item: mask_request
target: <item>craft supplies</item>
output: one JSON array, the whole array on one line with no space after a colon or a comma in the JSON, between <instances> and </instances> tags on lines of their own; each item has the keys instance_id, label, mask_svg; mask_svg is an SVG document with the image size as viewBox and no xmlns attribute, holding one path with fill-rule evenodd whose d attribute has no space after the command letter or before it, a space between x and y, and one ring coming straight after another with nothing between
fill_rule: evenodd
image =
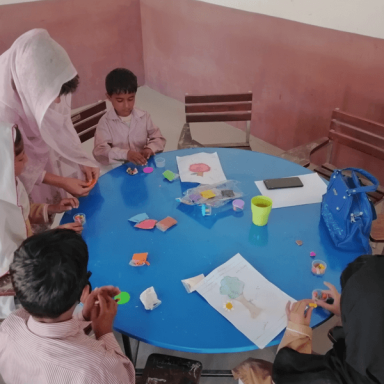
<instances>
[{"instance_id":1,"label":"craft supplies","mask_svg":"<svg viewBox=\"0 0 384 384\"><path fill-rule=\"evenodd\" d=\"M299 240L297 240L295 241L298 246L302 246L303 245L303 241Z\"/></svg>"},{"instance_id":2,"label":"craft supplies","mask_svg":"<svg viewBox=\"0 0 384 384\"><path fill-rule=\"evenodd\" d=\"M215 197L217 195L211 190L204 190L206 191L202 191L200 194L203 198L208 199Z\"/></svg>"},{"instance_id":3,"label":"craft supplies","mask_svg":"<svg viewBox=\"0 0 384 384\"><path fill-rule=\"evenodd\" d=\"M151 167L145 167L143 170L143 172L147 174L152 173L154 169Z\"/></svg>"},{"instance_id":4,"label":"craft supplies","mask_svg":"<svg viewBox=\"0 0 384 384\"><path fill-rule=\"evenodd\" d=\"M312 268L311 270L313 274L317 276L321 276L324 275L325 271L326 271L327 265L324 261L320 260L314 260L312 263Z\"/></svg>"},{"instance_id":5,"label":"craft supplies","mask_svg":"<svg viewBox=\"0 0 384 384\"><path fill-rule=\"evenodd\" d=\"M315 257L316 255L316 253L312 251L311 253L310 251L310 257Z\"/></svg>"},{"instance_id":6,"label":"craft supplies","mask_svg":"<svg viewBox=\"0 0 384 384\"><path fill-rule=\"evenodd\" d=\"M200 275L187 279L181 280L181 281L185 288L188 294L189 293L194 292L198 283L204 279L204 274L200 274Z\"/></svg>"},{"instance_id":7,"label":"craft supplies","mask_svg":"<svg viewBox=\"0 0 384 384\"><path fill-rule=\"evenodd\" d=\"M171 217L170 218L169 216L164 219L156 223L156 227L162 231L164 232L166 231L173 226L177 224L177 221Z\"/></svg>"},{"instance_id":8,"label":"craft supplies","mask_svg":"<svg viewBox=\"0 0 384 384\"><path fill-rule=\"evenodd\" d=\"M313 300L326 301L329 297L329 295L320 289L316 289L312 291L312 298Z\"/></svg>"},{"instance_id":9,"label":"craft supplies","mask_svg":"<svg viewBox=\"0 0 384 384\"><path fill-rule=\"evenodd\" d=\"M140 298L140 299L144 306L146 310L152 310L158 307L161 303L161 302L158 298L153 286L152 286L141 293Z\"/></svg>"},{"instance_id":10,"label":"craft supplies","mask_svg":"<svg viewBox=\"0 0 384 384\"><path fill-rule=\"evenodd\" d=\"M138 214L134 216L129 219L128 220L132 222L139 223L147 219L149 219L149 216L145 213L141 213L139 214Z\"/></svg>"},{"instance_id":11,"label":"craft supplies","mask_svg":"<svg viewBox=\"0 0 384 384\"><path fill-rule=\"evenodd\" d=\"M169 170L166 170L163 174L164 178L171 182L172 182L180 177L179 176L178 174L173 172Z\"/></svg>"},{"instance_id":12,"label":"craft supplies","mask_svg":"<svg viewBox=\"0 0 384 384\"><path fill-rule=\"evenodd\" d=\"M236 213L237 212L243 211L245 203L242 199L236 199L232 202L233 209Z\"/></svg>"},{"instance_id":13,"label":"craft supplies","mask_svg":"<svg viewBox=\"0 0 384 384\"><path fill-rule=\"evenodd\" d=\"M133 169L129 167L128 167L126 172L130 175L134 175L138 174L138 172L137 168L133 168Z\"/></svg>"},{"instance_id":14,"label":"craft supplies","mask_svg":"<svg viewBox=\"0 0 384 384\"><path fill-rule=\"evenodd\" d=\"M157 222L157 220L149 219L145 219L147 220L144 220L135 225L135 228L144 229L148 230L149 229L153 229L155 226Z\"/></svg>"},{"instance_id":15,"label":"craft supplies","mask_svg":"<svg viewBox=\"0 0 384 384\"><path fill-rule=\"evenodd\" d=\"M79 224L84 225L86 222L86 215L83 213L78 213L73 216L73 217L74 222L81 223Z\"/></svg>"},{"instance_id":16,"label":"craft supplies","mask_svg":"<svg viewBox=\"0 0 384 384\"><path fill-rule=\"evenodd\" d=\"M117 295L113 298L116 300L118 305L122 305L128 303L130 300L130 294L126 292L119 292L121 293Z\"/></svg>"},{"instance_id":17,"label":"craft supplies","mask_svg":"<svg viewBox=\"0 0 384 384\"><path fill-rule=\"evenodd\" d=\"M135 253L129 263L129 265L136 267L140 266L147 265L149 266L150 264L147 260L148 253Z\"/></svg>"},{"instance_id":18,"label":"craft supplies","mask_svg":"<svg viewBox=\"0 0 384 384\"><path fill-rule=\"evenodd\" d=\"M210 216L212 213L212 207L205 204L204 203L201 207L202 215L205 216Z\"/></svg>"}]
</instances>

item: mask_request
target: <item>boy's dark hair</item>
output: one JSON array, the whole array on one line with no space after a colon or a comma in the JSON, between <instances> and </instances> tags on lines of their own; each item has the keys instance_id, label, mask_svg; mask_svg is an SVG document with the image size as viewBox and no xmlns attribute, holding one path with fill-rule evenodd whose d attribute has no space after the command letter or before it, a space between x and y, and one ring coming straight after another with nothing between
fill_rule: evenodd
<instances>
[{"instance_id":1,"label":"boy's dark hair","mask_svg":"<svg viewBox=\"0 0 384 384\"><path fill-rule=\"evenodd\" d=\"M70 93L74 93L76 90L79 84L79 75L76 75L74 78L67 82L63 84L60 91L59 96L66 95Z\"/></svg>"},{"instance_id":2,"label":"boy's dark hair","mask_svg":"<svg viewBox=\"0 0 384 384\"><path fill-rule=\"evenodd\" d=\"M136 93L138 88L137 78L130 70L123 68L116 68L109 73L106 78L105 84L108 95L119 94L123 93L127 94L132 93Z\"/></svg>"},{"instance_id":3,"label":"boy's dark hair","mask_svg":"<svg viewBox=\"0 0 384 384\"><path fill-rule=\"evenodd\" d=\"M21 154L24 149L24 144L22 136L20 131L17 125L14 125L15 134L14 149L15 156L17 156Z\"/></svg>"},{"instance_id":4,"label":"boy's dark hair","mask_svg":"<svg viewBox=\"0 0 384 384\"><path fill-rule=\"evenodd\" d=\"M55 319L68 310L78 301L88 280L87 274L88 254L87 246L83 239L72 230L64 229L54 229L33 236L25 240L15 252L13 261L10 267L10 272L14 289L17 297L24 308L33 316L40 318L48 318Z\"/></svg>"}]
</instances>

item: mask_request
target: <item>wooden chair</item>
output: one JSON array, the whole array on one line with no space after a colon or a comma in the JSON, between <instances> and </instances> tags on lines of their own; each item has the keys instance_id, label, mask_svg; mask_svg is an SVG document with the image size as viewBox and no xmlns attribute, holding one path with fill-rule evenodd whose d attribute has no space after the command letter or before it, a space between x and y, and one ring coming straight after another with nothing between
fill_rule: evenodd
<instances>
[{"instance_id":1,"label":"wooden chair","mask_svg":"<svg viewBox=\"0 0 384 384\"><path fill-rule=\"evenodd\" d=\"M371 158L373 162L378 159L384 161L384 124L382 124L358 117L341 111L337 107L332 114L331 123L328 137L324 137L308 144L303 145L290 150L279 156L308 168L311 163L311 156L321 148L327 147L326 161L321 165L314 166L314 170L324 178L329 179L334 169L341 168L332 164L335 156L335 146L342 146L348 150L354 150L366 154ZM377 191L368 193L372 202L376 204L384 198L384 187L380 185ZM369 185L368 181L361 177L361 181L362 185Z\"/></svg>"},{"instance_id":2,"label":"wooden chair","mask_svg":"<svg viewBox=\"0 0 384 384\"><path fill-rule=\"evenodd\" d=\"M152 383L159 383L190 384L197 384L199 383L202 370L202 364L198 361L160 354L151 354L148 358L144 369L142 379L137 382L141 384Z\"/></svg>"},{"instance_id":3,"label":"wooden chair","mask_svg":"<svg viewBox=\"0 0 384 384\"><path fill-rule=\"evenodd\" d=\"M80 112L71 115L71 119L78 134L82 143L95 136L96 127L101 117L105 114L107 109L105 100L86 108Z\"/></svg>"},{"instance_id":4,"label":"wooden chair","mask_svg":"<svg viewBox=\"0 0 384 384\"><path fill-rule=\"evenodd\" d=\"M252 115L252 92L241 94L213 95L196 96L185 95L186 124L184 124L179 140L178 149L201 147L206 147L192 138L190 128L190 123L213 122L236 121L246 121L245 142L239 143L229 143L211 144L205 146L209 147L214 147L235 148L251 150L250 143L250 123Z\"/></svg>"}]
</instances>

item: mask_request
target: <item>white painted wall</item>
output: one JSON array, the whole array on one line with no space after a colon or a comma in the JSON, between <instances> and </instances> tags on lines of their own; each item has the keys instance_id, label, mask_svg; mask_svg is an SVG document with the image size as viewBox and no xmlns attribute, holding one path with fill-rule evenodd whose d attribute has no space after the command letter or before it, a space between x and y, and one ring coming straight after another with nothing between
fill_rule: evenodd
<instances>
[{"instance_id":1,"label":"white painted wall","mask_svg":"<svg viewBox=\"0 0 384 384\"><path fill-rule=\"evenodd\" d=\"M384 0L197 0L251 12L263 14L313 25L343 31L350 32L373 37L384 38Z\"/></svg>"},{"instance_id":2,"label":"white painted wall","mask_svg":"<svg viewBox=\"0 0 384 384\"><path fill-rule=\"evenodd\" d=\"M26 2L39 1L41 0L0 0L0 7L1 5L10 4L21 3Z\"/></svg>"}]
</instances>

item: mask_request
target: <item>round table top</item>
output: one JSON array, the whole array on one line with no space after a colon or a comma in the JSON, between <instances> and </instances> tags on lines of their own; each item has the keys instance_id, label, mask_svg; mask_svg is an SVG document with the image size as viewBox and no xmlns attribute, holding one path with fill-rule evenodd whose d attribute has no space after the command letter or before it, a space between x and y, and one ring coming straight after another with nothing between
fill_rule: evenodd
<instances>
[{"instance_id":1,"label":"round table top","mask_svg":"<svg viewBox=\"0 0 384 384\"><path fill-rule=\"evenodd\" d=\"M189 352L206 353L223 353L242 352L258 348L212 307L197 292L187 293L181 280L201 274L206 275L238 253L270 281L296 300L310 298L313 289L324 288L323 281L330 281L340 290L339 277L345 266L359 255L339 251L333 245L330 238L319 223L320 215L320 203L284 208L272 209L267 227L258 227L252 224L250 199L259 193L254 181L259 180L308 174L310 170L280 158L256 152L221 148L197 148L169 152L159 155L167 160L165 168L156 168L152 158L149 165L154 167L154 172L149 174L142 173L132 176L126 174L127 164L114 169L101 177L89 196L80 199L80 207L63 216L62 223L70 222L76 212L86 213L86 222L82 235L89 248L89 269L92 273L91 282L93 286L114 285L130 294L131 299L126 305L119 305L113 328L131 337L159 347ZM198 206L188 206L175 201L187 189L198 185L194 183L169 182L161 175L167 169L178 173L176 156L190 155L197 152L218 153L227 180L238 180L244 195L245 207L243 212L235 213L230 204L204 218ZM158 221L168 216L175 218L179 223L164 233L158 229L144 230L136 228L127 220L138 213L147 213L149 217ZM143 290L153 286L162 304L152 311L146 311L139 297ZM328 267L324 277L317 277L311 274L311 251L317 252L316 258L326 261ZM147 252L150 266L133 267L128 264L133 254ZM330 313L320 308L313 310L311 326L317 326L329 317ZM275 345L282 339L282 332L268 345ZM304 245L298 246L295 240L301 240Z\"/></svg>"}]
</instances>

